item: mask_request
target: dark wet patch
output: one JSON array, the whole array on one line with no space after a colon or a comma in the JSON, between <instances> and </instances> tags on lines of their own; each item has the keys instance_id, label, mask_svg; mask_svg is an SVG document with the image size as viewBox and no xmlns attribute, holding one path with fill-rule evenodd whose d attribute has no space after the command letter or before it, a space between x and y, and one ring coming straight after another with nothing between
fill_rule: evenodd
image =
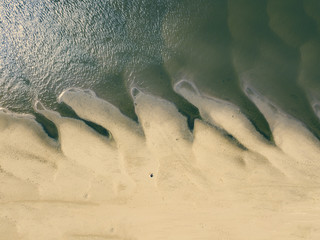
<instances>
[{"instance_id":1,"label":"dark wet patch","mask_svg":"<svg viewBox=\"0 0 320 240\"><path fill-rule=\"evenodd\" d=\"M85 119L82 119L86 124L100 134L109 138L111 135L109 131L103 127L93 122L84 120Z\"/></svg>"},{"instance_id":2,"label":"dark wet patch","mask_svg":"<svg viewBox=\"0 0 320 240\"><path fill-rule=\"evenodd\" d=\"M81 120L87 125L101 135L102 135L109 138L111 137L111 134L107 129L100 125L90 121L80 118L74 111L74 110L64 103L61 103L58 108L58 112L64 117L67 117L76 119Z\"/></svg>"},{"instance_id":3,"label":"dark wet patch","mask_svg":"<svg viewBox=\"0 0 320 240\"><path fill-rule=\"evenodd\" d=\"M36 117L36 121L40 124L49 137L53 138L53 139L57 140L59 136L58 135L58 130L55 124L51 121L46 118L42 115L38 113L34 113L35 117Z\"/></svg>"}]
</instances>

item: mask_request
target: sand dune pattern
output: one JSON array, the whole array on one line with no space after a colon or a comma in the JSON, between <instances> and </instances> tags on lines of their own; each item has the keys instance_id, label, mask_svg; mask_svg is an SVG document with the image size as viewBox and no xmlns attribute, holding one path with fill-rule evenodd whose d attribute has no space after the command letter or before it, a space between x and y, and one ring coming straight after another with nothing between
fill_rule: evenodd
<instances>
[{"instance_id":1,"label":"sand dune pattern","mask_svg":"<svg viewBox=\"0 0 320 240\"><path fill-rule=\"evenodd\" d=\"M191 82L181 81L174 86L174 90L199 109L202 119L197 119L192 130L188 128L187 120L172 103L145 93L134 87L131 92L139 122L132 121L109 103L96 97L92 90L68 89L61 94L58 100L71 107L81 119L93 122L108 130L110 136L103 136L80 120L60 116L58 112L49 110L39 102L35 103L34 109L56 125L59 134L58 141L50 138L32 116L15 114L3 109L0 114L0 239L72 239L76 240L125 239L319 239L320 235L320 162L320 142L298 121L287 115L249 86L244 86L244 91L264 115L273 133L274 143L268 141L258 133L252 124L237 106L221 100L202 95Z\"/></svg>"}]
</instances>

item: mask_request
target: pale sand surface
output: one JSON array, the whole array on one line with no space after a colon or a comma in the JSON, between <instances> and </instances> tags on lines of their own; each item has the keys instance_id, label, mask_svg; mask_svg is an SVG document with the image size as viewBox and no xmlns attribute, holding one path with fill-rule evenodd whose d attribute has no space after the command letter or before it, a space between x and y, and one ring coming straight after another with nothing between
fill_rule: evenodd
<instances>
[{"instance_id":1,"label":"pale sand surface","mask_svg":"<svg viewBox=\"0 0 320 240\"><path fill-rule=\"evenodd\" d=\"M60 94L59 101L66 103L82 118L101 125L110 131L112 137L101 136L82 121L63 117L56 112L48 110L38 101L34 109L56 124L59 134L59 141L51 140L30 115L19 115L3 110L0 114L0 240L22 239L39 240L63 239L68 240L133 239L231 239L239 240L261 239L320 239L320 143L300 122L287 115L249 86L244 86L244 91L265 116L272 130L275 144L268 143L255 129L251 123L241 112L237 106L217 99L201 95L193 85L185 81L175 84L175 91L184 97L199 109L203 120L196 120L193 132L188 128L186 119L171 103L134 89L132 93L139 124L126 117L116 108L107 102L96 97L93 92L76 89L70 89Z\"/></svg>"}]
</instances>

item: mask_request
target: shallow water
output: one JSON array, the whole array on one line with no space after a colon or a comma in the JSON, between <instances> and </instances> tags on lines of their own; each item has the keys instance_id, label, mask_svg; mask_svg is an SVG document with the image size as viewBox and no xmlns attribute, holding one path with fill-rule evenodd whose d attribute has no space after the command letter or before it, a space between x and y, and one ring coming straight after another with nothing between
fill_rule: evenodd
<instances>
[{"instance_id":1,"label":"shallow water","mask_svg":"<svg viewBox=\"0 0 320 240\"><path fill-rule=\"evenodd\" d=\"M320 127L320 3L316 0L271 0L267 1L245 0L136 0L132 1L96 0L15 1L3 0L0 6L0 239L166 239L319 239Z\"/></svg>"},{"instance_id":2,"label":"shallow water","mask_svg":"<svg viewBox=\"0 0 320 240\"><path fill-rule=\"evenodd\" d=\"M131 86L138 86L146 91L174 102L182 112L192 119L199 116L196 109L172 91L172 85L177 81L184 79L195 82L203 93L233 102L249 117L259 131L263 133L267 138L271 138L271 132L265 119L253 103L248 99L243 90L243 85L248 83L288 113L302 121L319 137L320 132L319 121L311 106L319 100L320 84L319 61L320 57L319 28L320 20L317 13L320 7L319 1L254 1L250 0L232 1L191 0L175 1L138 0L134 1L74 1L70 0L52 1L5 1L0 2L0 30L1 34L0 57L0 105L16 112L33 113L32 104L36 99L40 100L50 108L66 112L56 101L57 96L67 87L75 87L94 90L97 95L119 107L129 117L137 119L129 93Z\"/></svg>"}]
</instances>

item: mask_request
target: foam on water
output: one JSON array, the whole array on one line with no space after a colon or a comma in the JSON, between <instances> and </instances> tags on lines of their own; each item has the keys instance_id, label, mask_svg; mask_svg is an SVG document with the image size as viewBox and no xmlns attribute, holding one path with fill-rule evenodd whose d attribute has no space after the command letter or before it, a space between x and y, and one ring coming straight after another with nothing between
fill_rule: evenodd
<instances>
[{"instance_id":1,"label":"foam on water","mask_svg":"<svg viewBox=\"0 0 320 240\"><path fill-rule=\"evenodd\" d=\"M0 150L0 239L180 239L305 239L318 239L320 235L319 221L320 143L303 124L286 114L247 84L243 90L264 115L270 125L276 144L271 144L261 136L243 113L233 104L211 97L202 95L193 83L183 80L174 85L174 90L199 109L202 119L195 120L193 132L188 127L187 120L172 103L133 88L131 92L138 118L136 122L125 116L110 103L97 97L92 91L73 88L65 90L59 97L58 102L68 104L81 119L93 122L110 131L110 137L100 135L81 120L63 117L57 112L48 109L38 101L34 103L34 110L56 124L59 136L57 140L50 139L32 116L15 114L5 110L0 111Z\"/></svg>"},{"instance_id":2,"label":"foam on water","mask_svg":"<svg viewBox=\"0 0 320 240\"><path fill-rule=\"evenodd\" d=\"M320 120L320 103L319 102L314 104L313 103L313 107L314 111Z\"/></svg>"}]
</instances>

